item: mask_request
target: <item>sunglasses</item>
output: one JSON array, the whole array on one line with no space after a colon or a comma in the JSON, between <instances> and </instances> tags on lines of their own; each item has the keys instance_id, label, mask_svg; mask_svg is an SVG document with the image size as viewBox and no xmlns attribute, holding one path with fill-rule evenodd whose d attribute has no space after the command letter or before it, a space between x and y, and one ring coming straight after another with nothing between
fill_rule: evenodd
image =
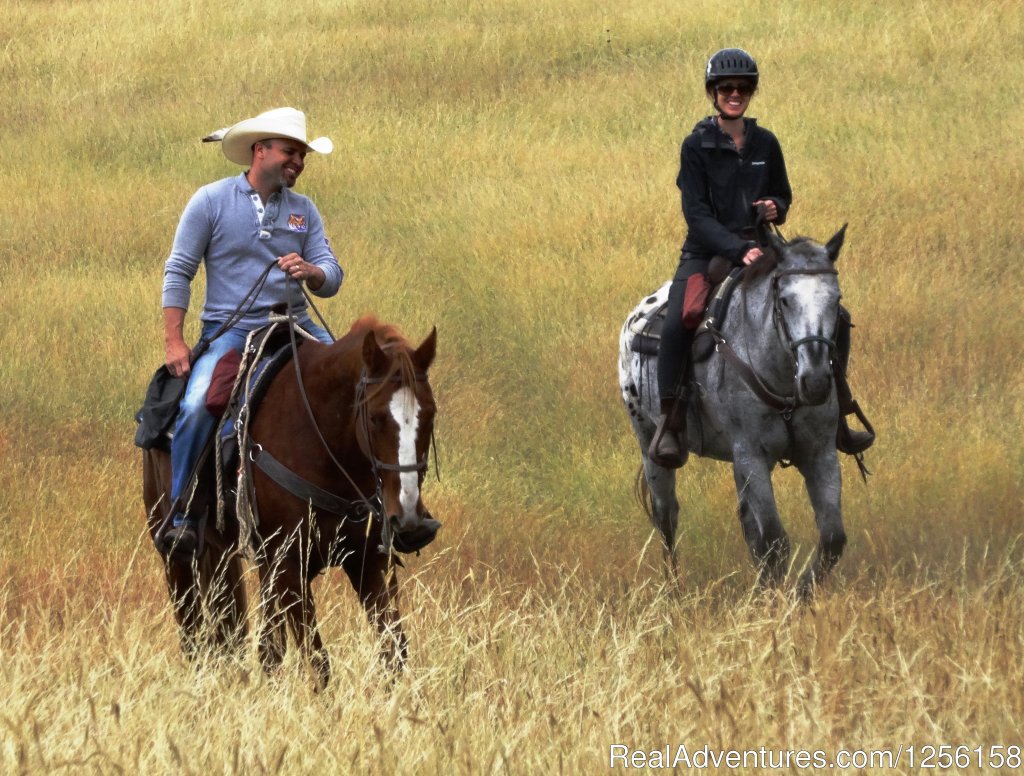
<instances>
[{"instance_id":1,"label":"sunglasses","mask_svg":"<svg viewBox=\"0 0 1024 776\"><path fill-rule=\"evenodd\" d=\"M720 83L714 87L719 96L726 97L735 92L742 96L749 96L754 92L754 88L752 84L746 83Z\"/></svg>"}]
</instances>

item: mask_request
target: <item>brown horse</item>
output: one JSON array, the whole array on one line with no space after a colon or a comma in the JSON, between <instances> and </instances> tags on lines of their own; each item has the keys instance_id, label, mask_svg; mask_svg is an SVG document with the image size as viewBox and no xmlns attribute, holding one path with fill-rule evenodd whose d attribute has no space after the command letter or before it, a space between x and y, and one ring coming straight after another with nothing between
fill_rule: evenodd
<instances>
[{"instance_id":1,"label":"brown horse","mask_svg":"<svg viewBox=\"0 0 1024 776\"><path fill-rule=\"evenodd\" d=\"M369 317L358 320L346 335L330 346L308 341L296 350L297 357L274 377L245 429L242 456L248 476L242 478L253 510L252 543L256 551L264 616L259 638L260 660L268 671L279 665L284 657L287 624L302 654L310 659L321 687L330 677L329 659L318 630L310 583L325 567L342 566L379 634L388 666L399 668L407 657L407 641L399 621L393 549L414 550L431 541L439 525L424 508L419 491L426 471L436 408L427 373L436 352L436 329L415 350L394 328ZM211 593L224 607L210 634L219 642L244 635L244 610L232 542L238 542L240 522L228 518L224 536L208 525L198 563L188 565L170 558L168 573L184 644L195 643L199 597L212 586L206 575L220 568L223 581ZM146 486L147 506L153 514L157 488Z\"/></svg>"}]
</instances>

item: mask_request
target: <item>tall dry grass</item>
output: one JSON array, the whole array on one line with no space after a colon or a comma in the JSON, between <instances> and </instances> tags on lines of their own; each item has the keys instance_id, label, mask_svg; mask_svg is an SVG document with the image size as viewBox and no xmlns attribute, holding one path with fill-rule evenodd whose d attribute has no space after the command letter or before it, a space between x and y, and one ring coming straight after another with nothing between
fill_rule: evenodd
<instances>
[{"instance_id":1,"label":"tall dry grass","mask_svg":"<svg viewBox=\"0 0 1024 776\"><path fill-rule=\"evenodd\" d=\"M414 770L588 770L606 767L610 743L849 748L905 743L1021 743L1021 512L1024 472L1020 238L1023 12L1010 0L921 4L642 2L319 2L295 6L170 2L138 4L0 1L0 114L6 118L0 157L10 203L0 214L0 620L3 769L16 772ZM251 663L186 668L180 660L156 558L144 540L131 416L161 355L158 300L163 262L182 206L198 185L237 172L201 135L281 103L306 109L313 132L334 138L335 154L310 161L299 188L316 199L348 275L342 293L321 307L335 329L371 309L419 339L436 323L441 343L435 369L443 479L427 485L426 498L446 525L438 544L410 563L404 598L414 653L407 676L385 691L369 631L337 575L316 583L336 682L316 698L296 661L268 679ZM615 388L616 331L628 308L671 273L683 232L674 182L679 141L708 110L699 83L707 53L737 43L757 54L765 76L752 112L781 137L797 198L786 231L824 238L851 222L840 266L844 297L856 319L853 386L881 432L867 489L846 464L845 518L851 541L833 588L812 612L754 596L728 468L695 460L681 476L683 592L664 590L658 552L631 494L637 456ZM817 537L798 477L779 472L777 494L802 565Z\"/></svg>"}]
</instances>

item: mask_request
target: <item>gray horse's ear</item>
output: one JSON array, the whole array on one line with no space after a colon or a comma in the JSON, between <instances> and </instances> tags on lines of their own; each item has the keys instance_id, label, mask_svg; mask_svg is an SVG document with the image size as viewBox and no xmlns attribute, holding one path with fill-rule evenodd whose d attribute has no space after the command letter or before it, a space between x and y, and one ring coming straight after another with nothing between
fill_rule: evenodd
<instances>
[{"instance_id":1,"label":"gray horse's ear","mask_svg":"<svg viewBox=\"0 0 1024 776\"><path fill-rule=\"evenodd\" d=\"M412 356L413 362L419 371L425 373L431 365L434 359L436 352L436 342L437 334L435 326L427 337L415 351Z\"/></svg>"},{"instance_id":2,"label":"gray horse's ear","mask_svg":"<svg viewBox=\"0 0 1024 776\"><path fill-rule=\"evenodd\" d=\"M840 250L844 242L846 229L849 223L843 225L839 231L831 238L825 246L827 252L830 259L833 263L837 260Z\"/></svg>"},{"instance_id":3,"label":"gray horse's ear","mask_svg":"<svg viewBox=\"0 0 1024 776\"><path fill-rule=\"evenodd\" d=\"M379 375L386 371L389 364L389 359L386 353L380 348L373 330L369 330L364 338L363 345L363 361L368 371L372 375Z\"/></svg>"}]
</instances>

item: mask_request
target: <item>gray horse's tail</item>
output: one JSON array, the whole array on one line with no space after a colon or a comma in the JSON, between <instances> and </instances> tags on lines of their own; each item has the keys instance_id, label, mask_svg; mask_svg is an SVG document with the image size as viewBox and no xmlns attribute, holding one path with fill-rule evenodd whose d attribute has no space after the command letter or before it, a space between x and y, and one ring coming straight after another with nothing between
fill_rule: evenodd
<instances>
[{"instance_id":1,"label":"gray horse's tail","mask_svg":"<svg viewBox=\"0 0 1024 776\"><path fill-rule=\"evenodd\" d=\"M654 508L653 501L648 483L644 474L644 469L642 464L637 471L634 486L634 494L641 507L650 521L654 522Z\"/></svg>"}]
</instances>

